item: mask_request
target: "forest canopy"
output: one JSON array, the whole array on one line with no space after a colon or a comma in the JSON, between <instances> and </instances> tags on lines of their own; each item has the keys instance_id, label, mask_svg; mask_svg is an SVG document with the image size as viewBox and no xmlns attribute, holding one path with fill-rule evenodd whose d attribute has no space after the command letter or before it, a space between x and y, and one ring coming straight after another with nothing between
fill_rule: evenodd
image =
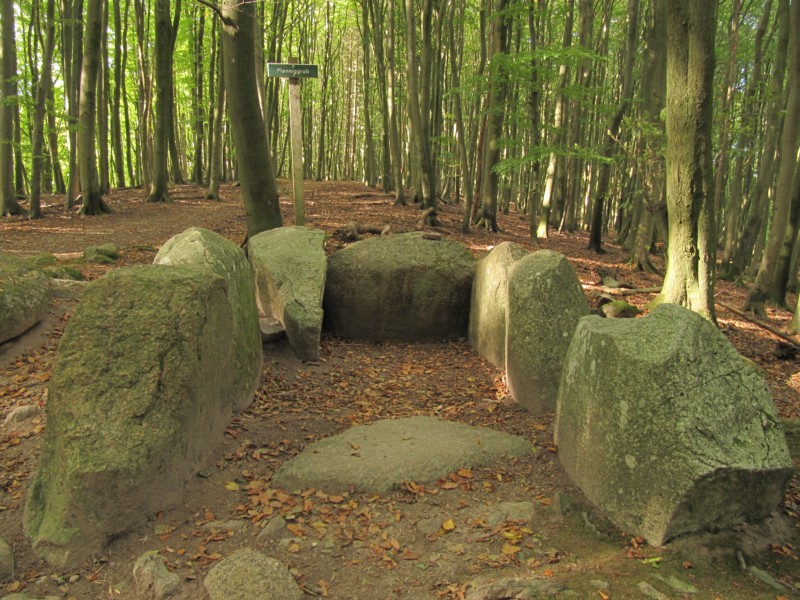
<instances>
[{"instance_id":1,"label":"forest canopy","mask_svg":"<svg viewBox=\"0 0 800 600\"><path fill-rule=\"evenodd\" d=\"M281 225L274 179L291 175L287 79L267 76L267 63L318 64L319 77L301 82L304 177L357 180L395 194L396 203L417 202L435 226L437 203L462 204L465 231L474 225L495 229L497 211L518 211L529 219L532 239L546 238L550 231L591 230L591 248L602 252L602 237L612 236L625 246L637 267L651 270L650 252L668 242L675 250L676 190L670 191L667 162L679 160L680 151L695 152L698 163L685 166L699 195L688 209L696 228L689 238L695 277L753 280L748 308L764 315L764 302L784 303L787 291L797 289L800 173L797 150L800 118L800 4L799 0L735 0L696 2L657 0L309 0L222 2L199 0L2 0L2 103L0 107L0 194L3 215L43 216L41 194L63 194L85 215L104 213L103 195L113 187L142 187L142 200L169 201L169 185L190 181L208 188L209 200L216 196L220 180L241 182L250 232ZM670 130L670 87L701 81L703 113L694 116L697 131ZM684 61L683 83L675 70Z\"/></svg>"}]
</instances>

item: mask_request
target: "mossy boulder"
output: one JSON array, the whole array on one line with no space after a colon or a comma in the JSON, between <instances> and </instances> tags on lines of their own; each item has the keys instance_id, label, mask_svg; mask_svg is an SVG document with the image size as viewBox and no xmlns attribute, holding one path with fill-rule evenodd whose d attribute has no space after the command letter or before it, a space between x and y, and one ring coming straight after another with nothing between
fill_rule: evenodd
<instances>
[{"instance_id":1,"label":"mossy boulder","mask_svg":"<svg viewBox=\"0 0 800 600\"><path fill-rule=\"evenodd\" d=\"M515 401L535 415L554 411L564 362L571 339L580 318L589 314L589 308L580 283L572 267L564 255L550 250L540 250L522 258L511 267L508 276L508 291L506 337L506 365L508 385Z\"/></svg>"},{"instance_id":2,"label":"mossy boulder","mask_svg":"<svg viewBox=\"0 0 800 600\"><path fill-rule=\"evenodd\" d=\"M180 501L185 483L209 457L231 417L230 391L233 387L234 357L230 334L233 322L225 280L206 269L157 265L118 269L88 287L65 331L56 356L46 407L46 427L41 448L40 465L29 491L23 522L35 552L54 565L74 565L101 551L109 540Z\"/></svg>"},{"instance_id":3,"label":"mossy boulder","mask_svg":"<svg viewBox=\"0 0 800 600\"><path fill-rule=\"evenodd\" d=\"M314 361L319 358L319 348L323 318L322 302L325 286L327 261L324 250L325 234L320 230L304 227L285 227L269 230L256 235L248 240L248 255L255 272L258 308L261 316L274 318L283 325L290 345L301 360Z\"/></svg>"},{"instance_id":4,"label":"mossy boulder","mask_svg":"<svg viewBox=\"0 0 800 600\"><path fill-rule=\"evenodd\" d=\"M231 390L233 410L242 410L250 405L261 378L263 355L256 303L255 285L252 268L243 250L233 242L214 232L198 227L193 227L175 236L166 242L154 259L155 264L193 266L207 268L227 281L227 292L233 315L232 341L234 346L236 371L236 389Z\"/></svg>"},{"instance_id":5,"label":"mossy boulder","mask_svg":"<svg viewBox=\"0 0 800 600\"><path fill-rule=\"evenodd\" d=\"M717 529L766 517L780 504L793 471L786 441L765 381L753 364L743 359L713 324L685 308L665 303L643 318L624 320L587 317L580 321L567 356L558 400L555 436L559 459L566 472L590 500L603 509L615 524L631 533L644 536L651 544L661 545L683 534Z\"/></svg>"},{"instance_id":6,"label":"mossy boulder","mask_svg":"<svg viewBox=\"0 0 800 600\"><path fill-rule=\"evenodd\" d=\"M472 283L475 271L475 259L463 245L455 241L425 239L420 232L364 239L338 251L330 257L328 265L328 281L325 292L326 327L336 334L350 339L407 341L412 342L435 341L466 336Z\"/></svg>"},{"instance_id":7,"label":"mossy boulder","mask_svg":"<svg viewBox=\"0 0 800 600\"><path fill-rule=\"evenodd\" d=\"M103 264L113 264L119 257L119 251L116 245L112 243L108 243L97 246L90 246L85 249L83 254L85 259L88 261Z\"/></svg>"},{"instance_id":8,"label":"mossy boulder","mask_svg":"<svg viewBox=\"0 0 800 600\"><path fill-rule=\"evenodd\" d=\"M505 366L506 319L508 299L507 287L509 270L519 260L529 253L523 246L510 242L503 242L478 260L472 289L469 324L469 341L475 351L496 366L501 368Z\"/></svg>"},{"instance_id":9,"label":"mossy boulder","mask_svg":"<svg viewBox=\"0 0 800 600\"><path fill-rule=\"evenodd\" d=\"M50 295L51 287L49 279L28 261L6 254L0 254L0 344L23 333L43 319L50 309Z\"/></svg>"}]
</instances>

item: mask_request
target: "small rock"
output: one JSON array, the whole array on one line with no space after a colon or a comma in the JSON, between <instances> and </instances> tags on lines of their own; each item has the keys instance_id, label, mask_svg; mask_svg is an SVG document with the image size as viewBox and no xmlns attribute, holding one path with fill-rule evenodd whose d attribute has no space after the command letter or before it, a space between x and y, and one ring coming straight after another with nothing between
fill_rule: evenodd
<instances>
[{"instance_id":1,"label":"small rock","mask_svg":"<svg viewBox=\"0 0 800 600\"><path fill-rule=\"evenodd\" d=\"M607 581L596 579L590 581L591 584L596 588L600 590L604 590L609 589L610 585Z\"/></svg>"},{"instance_id":2,"label":"small rock","mask_svg":"<svg viewBox=\"0 0 800 600\"><path fill-rule=\"evenodd\" d=\"M668 576L664 576L656 575L655 577L668 585L677 592L684 594L698 594L701 590L688 582L685 582L672 575Z\"/></svg>"},{"instance_id":3,"label":"small rock","mask_svg":"<svg viewBox=\"0 0 800 600\"><path fill-rule=\"evenodd\" d=\"M263 317L259 319L259 325L262 343L270 343L278 341L284 337L286 332L283 326L275 318Z\"/></svg>"},{"instance_id":4,"label":"small rock","mask_svg":"<svg viewBox=\"0 0 800 600\"><path fill-rule=\"evenodd\" d=\"M3 426L6 428L17 426L39 415L40 409L38 405L32 404L27 405L18 406L9 413L4 421Z\"/></svg>"},{"instance_id":5,"label":"small rock","mask_svg":"<svg viewBox=\"0 0 800 600\"><path fill-rule=\"evenodd\" d=\"M622 300L616 300L604 305L603 305L601 309L604 315L608 318L633 318L642 313L642 311L635 306L628 303Z\"/></svg>"},{"instance_id":6,"label":"small rock","mask_svg":"<svg viewBox=\"0 0 800 600\"><path fill-rule=\"evenodd\" d=\"M262 543L270 541L274 541L280 539L286 528L287 523L284 518L280 516L277 516L272 518L260 532L257 537L257 541Z\"/></svg>"},{"instance_id":7,"label":"small rock","mask_svg":"<svg viewBox=\"0 0 800 600\"><path fill-rule=\"evenodd\" d=\"M211 569L204 580L204 585L211 600L302 600L303 593L285 566L276 560L254 550L242 549L237 551Z\"/></svg>"},{"instance_id":8,"label":"small rock","mask_svg":"<svg viewBox=\"0 0 800 600\"><path fill-rule=\"evenodd\" d=\"M542 580L520 579L507 579L478 585L469 591L466 596L467 600L502 600L508 598L523 600L531 600L539 598L564 597L574 597L578 595L556 582Z\"/></svg>"},{"instance_id":9,"label":"small rock","mask_svg":"<svg viewBox=\"0 0 800 600\"><path fill-rule=\"evenodd\" d=\"M14 573L14 558L13 551L10 545L2 539L0 539L0 582L12 580Z\"/></svg>"},{"instance_id":10,"label":"small rock","mask_svg":"<svg viewBox=\"0 0 800 600\"><path fill-rule=\"evenodd\" d=\"M778 581L771 575L767 572L755 566L750 566L747 571L754 577L763 583L776 590L784 592L788 589L786 586Z\"/></svg>"},{"instance_id":11,"label":"small rock","mask_svg":"<svg viewBox=\"0 0 800 600\"><path fill-rule=\"evenodd\" d=\"M661 592L650 584L644 581L643 581L638 584L638 587L646 597L651 598L654 600L669 600L669 597Z\"/></svg>"},{"instance_id":12,"label":"small rock","mask_svg":"<svg viewBox=\"0 0 800 600\"><path fill-rule=\"evenodd\" d=\"M134 564L133 572L137 587L142 594L148 594L156 600L167 598L177 592L180 586L180 577L168 570L157 551L150 551L139 557Z\"/></svg>"},{"instance_id":13,"label":"small rock","mask_svg":"<svg viewBox=\"0 0 800 600\"><path fill-rule=\"evenodd\" d=\"M213 521L203 524L200 528L201 530L206 531L215 530L219 532L232 530L233 531L239 533L247 529L248 525L245 521L232 519L234 520L222 521Z\"/></svg>"}]
</instances>

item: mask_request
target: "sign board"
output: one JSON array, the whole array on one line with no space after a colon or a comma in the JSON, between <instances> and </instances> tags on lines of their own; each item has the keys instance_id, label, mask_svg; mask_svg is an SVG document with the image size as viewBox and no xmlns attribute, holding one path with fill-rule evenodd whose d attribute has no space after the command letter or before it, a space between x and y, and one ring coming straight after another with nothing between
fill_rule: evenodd
<instances>
[{"instance_id":1,"label":"sign board","mask_svg":"<svg viewBox=\"0 0 800 600\"><path fill-rule=\"evenodd\" d=\"M268 77L311 78L318 78L318 65L304 64L274 63L268 63Z\"/></svg>"}]
</instances>

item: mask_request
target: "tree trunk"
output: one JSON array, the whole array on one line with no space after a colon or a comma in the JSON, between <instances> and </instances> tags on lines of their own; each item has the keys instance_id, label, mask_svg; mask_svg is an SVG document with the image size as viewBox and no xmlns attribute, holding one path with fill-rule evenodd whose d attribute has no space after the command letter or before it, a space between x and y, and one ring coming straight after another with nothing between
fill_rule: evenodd
<instances>
[{"instance_id":1,"label":"tree trunk","mask_svg":"<svg viewBox=\"0 0 800 600\"><path fill-rule=\"evenodd\" d=\"M78 158L82 197L82 204L79 212L83 215L96 215L111 211L103 200L98 176L97 165L95 128L96 118L97 90L101 39L102 16L106 0L88 0L87 7L84 46L80 83L78 148Z\"/></svg>"},{"instance_id":2,"label":"tree trunk","mask_svg":"<svg viewBox=\"0 0 800 600\"><path fill-rule=\"evenodd\" d=\"M498 174L495 169L500 157L500 139L502 135L503 115L505 109L506 75L502 63L508 50L506 44L508 28L508 19L504 13L508 0L494 0L493 5L492 48L492 57L489 68L489 92L487 103L486 135L482 165L482 184L481 189L482 213L481 217L485 228L494 232L498 231L496 216L497 212Z\"/></svg>"},{"instance_id":3,"label":"tree trunk","mask_svg":"<svg viewBox=\"0 0 800 600\"><path fill-rule=\"evenodd\" d=\"M779 169L775 192L775 198L769 234L754 285L749 294L744 308L766 318L764 303L769 300L778 304L783 302L786 289L770 290L770 284L777 265L778 258L789 221L793 188L793 178L797 161L798 141L798 131L800 127L800 2L793 0L789 8L790 36L790 51L788 89L783 129L781 136Z\"/></svg>"},{"instance_id":4,"label":"tree trunk","mask_svg":"<svg viewBox=\"0 0 800 600\"><path fill-rule=\"evenodd\" d=\"M122 91L124 83L123 78L123 59L122 42L124 34L120 2L113 2L114 12L115 51L114 58L114 85L112 101L111 122L111 133L115 178L117 187L126 187L124 156L122 142L122 132L120 116ZM127 19L127 8L128 4L127 0L125 4L126 8L125 16Z\"/></svg>"},{"instance_id":5,"label":"tree trunk","mask_svg":"<svg viewBox=\"0 0 800 600\"><path fill-rule=\"evenodd\" d=\"M155 7L155 35L154 58L155 80L155 118L153 142L152 185L146 201L151 202L171 202L168 188L168 138L171 127L170 119L171 111L170 104L172 83L171 79L171 17L170 0L156 0Z\"/></svg>"},{"instance_id":6,"label":"tree trunk","mask_svg":"<svg viewBox=\"0 0 800 600\"><path fill-rule=\"evenodd\" d=\"M405 205L406 203L402 170L402 157L398 119L398 112L396 99L395 62L395 5L394 0L387 0L387 44L386 51L389 68L387 70L387 98L389 113L389 142L391 155L393 183L395 194L395 205Z\"/></svg>"},{"instance_id":7,"label":"tree trunk","mask_svg":"<svg viewBox=\"0 0 800 600\"><path fill-rule=\"evenodd\" d=\"M209 185L207 190L206 199L219 200L219 190L222 177L222 164L224 140L223 133L223 124L225 117L225 113L226 95L224 83L224 67L222 57L222 53L218 51L217 56L218 67L215 114L213 122L211 158L209 178Z\"/></svg>"},{"instance_id":8,"label":"tree trunk","mask_svg":"<svg viewBox=\"0 0 800 600\"><path fill-rule=\"evenodd\" d=\"M229 106L229 111L235 145L248 235L251 237L262 231L282 226L282 222L272 160L266 133L266 128L259 100L255 72L255 52L254 39L256 28L256 3L252 0L225 0L222 12L226 22L222 28L223 46L224 74Z\"/></svg>"},{"instance_id":9,"label":"tree trunk","mask_svg":"<svg viewBox=\"0 0 800 600\"><path fill-rule=\"evenodd\" d=\"M540 239L547 239L549 226L550 212L553 201L558 165L558 156L555 150L551 150L547 167L541 208L538 217L538 225L535 236ZM565 60L559 66L558 92L556 98L555 109L553 117L553 127L551 147L555 147L558 142L562 141L565 104L565 97L564 92L568 79L568 68ZM568 0L564 24L564 29L562 41L562 48L566 50L572 43L572 33L574 18L574 0Z\"/></svg>"},{"instance_id":10,"label":"tree trunk","mask_svg":"<svg viewBox=\"0 0 800 600\"><path fill-rule=\"evenodd\" d=\"M607 160L600 165L600 173L595 197L592 208L592 222L590 234L589 248L597 253L602 252L602 235L604 206L609 187L612 164L610 162L616 153L617 138L623 118L632 99L633 83L633 70L637 44L639 12L639 0L628 0L628 28L626 38L625 60L622 75L622 88L619 105L616 112L606 133L603 149L603 155Z\"/></svg>"},{"instance_id":11,"label":"tree trunk","mask_svg":"<svg viewBox=\"0 0 800 600\"><path fill-rule=\"evenodd\" d=\"M13 83L16 76L15 45L14 5L11 0L0 0L0 15L2 19L0 33L2 37L0 45L0 116L0 216L18 215L24 212L22 208L17 201L14 180L13 123L13 111L12 102L16 102L15 88Z\"/></svg>"},{"instance_id":12,"label":"tree trunk","mask_svg":"<svg viewBox=\"0 0 800 600\"><path fill-rule=\"evenodd\" d=\"M714 50L717 4L699 3L694 0L670 0L668 7L667 36L667 200L669 221L668 265L662 290L654 301L680 304L715 322L714 279L716 240L714 233L711 129L713 120L713 94Z\"/></svg>"},{"instance_id":13,"label":"tree trunk","mask_svg":"<svg viewBox=\"0 0 800 600\"><path fill-rule=\"evenodd\" d=\"M194 92L193 96L194 114L194 153L192 179L196 185L203 185L203 167L204 163L203 146L205 134L204 127L204 100L203 96L204 86L203 76L204 72L204 62L203 58L205 34L205 12L202 8L198 7L199 14L195 20L196 24L194 62Z\"/></svg>"},{"instance_id":14,"label":"tree trunk","mask_svg":"<svg viewBox=\"0 0 800 600\"><path fill-rule=\"evenodd\" d=\"M43 168L45 156L44 149L46 106L51 89L52 77L52 60L55 43L55 0L47 0L45 23L45 42L39 88L36 95L36 102L32 146L31 192L29 216L34 219L42 217L41 204L41 187Z\"/></svg>"}]
</instances>

